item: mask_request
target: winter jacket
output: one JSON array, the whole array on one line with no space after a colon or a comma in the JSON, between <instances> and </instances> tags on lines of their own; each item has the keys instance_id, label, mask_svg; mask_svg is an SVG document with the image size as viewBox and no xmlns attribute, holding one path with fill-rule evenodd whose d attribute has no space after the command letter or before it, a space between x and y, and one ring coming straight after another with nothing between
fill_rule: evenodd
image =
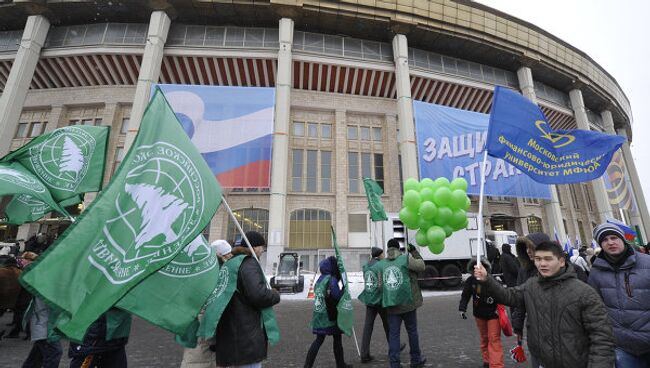
<instances>
[{"instance_id":1,"label":"winter jacket","mask_svg":"<svg viewBox=\"0 0 650 368\"><path fill-rule=\"evenodd\" d=\"M216 362L218 366L245 365L261 362L267 358L267 338L262 321L261 310L279 303L280 299L278 292L267 288L265 276L257 262L251 255L250 250L244 247L235 247L232 251L233 257L242 254L247 256L242 262L238 273L237 288L224 312L217 326L215 334L216 348Z\"/></svg>"},{"instance_id":2,"label":"winter jacket","mask_svg":"<svg viewBox=\"0 0 650 368\"><path fill-rule=\"evenodd\" d=\"M48 335L48 324L50 312L50 309L40 297L34 297L31 308L29 318L30 333L31 337L31 341L35 341L47 339Z\"/></svg>"},{"instance_id":3,"label":"winter jacket","mask_svg":"<svg viewBox=\"0 0 650 368\"><path fill-rule=\"evenodd\" d=\"M486 292L485 288L481 284L477 282L474 276L470 276L465 282L459 305L459 311L466 312L468 303L471 295L473 303L473 316L484 320L497 319L498 315L496 309L497 304L495 302L493 297Z\"/></svg>"},{"instance_id":4,"label":"winter jacket","mask_svg":"<svg viewBox=\"0 0 650 368\"><path fill-rule=\"evenodd\" d=\"M131 315L126 312L115 308L111 308L90 325L83 338L82 344L78 344L71 341L69 345L68 356L71 358L81 356L86 356L92 354L99 354L122 349L128 342L131 324Z\"/></svg>"},{"instance_id":5,"label":"winter jacket","mask_svg":"<svg viewBox=\"0 0 650 368\"><path fill-rule=\"evenodd\" d=\"M522 285L529 279L532 277L537 276L538 272L536 267L528 255L527 249L534 249L536 245L529 237L519 237L516 242L517 257L521 266L520 267L517 275L516 284L517 286ZM525 307L521 307L513 306L511 309L512 319L511 323L513 328L513 332L518 335L523 335L523 329L526 316L526 311Z\"/></svg>"},{"instance_id":6,"label":"winter jacket","mask_svg":"<svg viewBox=\"0 0 650 368\"><path fill-rule=\"evenodd\" d=\"M517 285L517 280L518 274L520 267L519 263L513 254L508 252L504 252L501 256L500 261L501 270L505 284L509 287L513 287Z\"/></svg>"},{"instance_id":7,"label":"winter jacket","mask_svg":"<svg viewBox=\"0 0 650 368\"><path fill-rule=\"evenodd\" d=\"M336 309L332 311L331 308L335 306L343 295L343 291L339 285L340 275L335 257L328 257L320 262L319 265L321 275L315 284L318 284L324 280L327 276L330 276L328 284L328 289L329 298L331 298L331 306L327 304L328 310L328 314L337 314ZM312 333L319 335L325 335L342 334L341 330L336 326L336 321L334 321L334 326L323 328L312 328Z\"/></svg>"},{"instance_id":8,"label":"winter jacket","mask_svg":"<svg viewBox=\"0 0 650 368\"><path fill-rule=\"evenodd\" d=\"M512 288L504 288L490 276L486 283L489 294L493 296L498 303L526 308L527 314L528 347L531 354L537 358L544 367L563 368L587 367L592 368L610 368L614 366L615 357L614 350L614 337L605 306L592 288L577 279L572 267L564 267L558 274L547 278L539 276L531 278L522 285Z\"/></svg>"},{"instance_id":9,"label":"winter jacket","mask_svg":"<svg viewBox=\"0 0 650 368\"><path fill-rule=\"evenodd\" d=\"M612 323L617 346L631 354L638 355L650 353L650 256L634 251L630 246L626 245L627 258L620 267L613 266L604 258L604 251L600 254L593 264L588 282L601 296L608 310L610 319Z\"/></svg>"},{"instance_id":10,"label":"winter jacket","mask_svg":"<svg viewBox=\"0 0 650 368\"><path fill-rule=\"evenodd\" d=\"M420 254L414 246L408 245L411 249L409 252L408 261L409 277L412 295L412 303L390 307L387 308L387 314L401 314L413 311L422 306L423 300L420 288L418 283L417 276L418 272L423 272L425 268L425 264ZM401 252L396 248L388 248L387 259L391 262L401 255Z\"/></svg>"}]
</instances>

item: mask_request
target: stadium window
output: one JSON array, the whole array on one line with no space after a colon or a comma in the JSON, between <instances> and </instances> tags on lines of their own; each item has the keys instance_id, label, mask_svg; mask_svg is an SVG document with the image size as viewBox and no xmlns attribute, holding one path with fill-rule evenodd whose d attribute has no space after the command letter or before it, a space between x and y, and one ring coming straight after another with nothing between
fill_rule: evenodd
<instances>
[{"instance_id":1,"label":"stadium window","mask_svg":"<svg viewBox=\"0 0 650 368\"><path fill-rule=\"evenodd\" d=\"M361 193L361 179L367 177L374 179L384 190L384 178L383 155L384 154L364 152L348 152L348 168L349 190L350 193Z\"/></svg>"},{"instance_id":2,"label":"stadium window","mask_svg":"<svg viewBox=\"0 0 650 368\"><path fill-rule=\"evenodd\" d=\"M381 142L383 137L382 136L382 131L380 127L374 127L372 128L373 136L373 141L377 142Z\"/></svg>"},{"instance_id":3,"label":"stadium window","mask_svg":"<svg viewBox=\"0 0 650 368\"><path fill-rule=\"evenodd\" d=\"M302 137L305 135L304 132L304 123L302 122L294 122L293 125L293 135L295 136Z\"/></svg>"},{"instance_id":4,"label":"stadium window","mask_svg":"<svg viewBox=\"0 0 650 368\"><path fill-rule=\"evenodd\" d=\"M331 139L332 133L331 128L332 130L332 128L331 124L321 124L321 138L327 139Z\"/></svg>"},{"instance_id":5,"label":"stadium window","mask_svg":"<svg viewBox=\"0 0 650 368\"><path fill-rule=\"evenodd\" d=\"M128 131L130 123L130 118L128 117L122 119L121 129L120 130L120 134L126 134Z\"/></svg>"},{"instance_id":6,"label":"stadium window","mask_svg":"<svg viewBox=\"0 0 650 368\"><path fill-rule=\"evenodd\" d=\"M19 123L18 126L15 136L15 138L23 138L27 136L28 126L29 128L29 123Z\"/></svg>"},{"instance_id":7,"label":"stadium window","mask_svg":"<svg viewBox=\"0 0 650 368\"><path fill-rule=\"evenodd\" d=\"M308 123L308 137L311 138L318 138L318 124L312 123Z\"/></svg>"},{"instance_id":8,"label":"stadium window","mask_svg":"<svg viewBox=\"0 0 650 368\"><path fill-rule=\"evenodd\" d=\"M322 192L326 193L331 192L331 151L319 150L292 149L292 163L291 190L294 192L300 192L315 193Z\"/></svg>"},{"instance_id":9,"label":"stadium window","mask_svg":"<svg viewBox=\"0 0 650 368\"><path fill-rule=\"evenodd\" d=\"M358 130L357 126L348 126L348 140L357 140L358 138Z\"/></svg>"},{"instance_id":10,"label":"stadium window","mask_svg":"<svg viewBox=\"0 0 650 368\"><path fill-rule=\"evenodd\" d=\"M370 140L370 128L368 127L360 127L360 139L366 141Z\"/></svg>"},{"instance_id":11,"label":"stadium window","mask_svg":"<svg viewBox=\"0 0 650 368\"><path fill-rule=\"evenodd\" d=\"M255 208L247 208L233 211L233 214L240 224L244 232L251 231L258 231L268 242L268 217L269 211L265 209ZM231 217L228 222L226 240L234 246L237 243L241 241L242 237Z\"/></svg>"},{"instance_id":12,"label":"stadium window","mask_svg":"<svg viewBox=\"0 0 650 368\"><path fill-rule=\"evenodd\" d=\"M331 217L330 212L317 209L299 209L292 212L290 215L289 230L290 228L289 243L289 248L296 249L306 249L331 248Z\"/></svg>"}]
</instances>

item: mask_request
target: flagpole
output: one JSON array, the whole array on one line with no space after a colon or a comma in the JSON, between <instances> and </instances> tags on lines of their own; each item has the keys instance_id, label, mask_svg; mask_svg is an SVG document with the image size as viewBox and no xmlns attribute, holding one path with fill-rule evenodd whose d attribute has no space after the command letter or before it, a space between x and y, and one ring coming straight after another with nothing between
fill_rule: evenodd
<instances>
[{"instance_id":1,"label":"flagpole","mask_svg":"<svg viewBox=\"0 0 650 368\"><path fill-rule=\"evenodd\" d=\"M243 242L244 240L248 248L251 252L252 256L257 262L264 275L263 269L259 260L243 230L240 224L234 214L231 208L228 204L224 195L222 193L222 202L225 206L231 218L234 222L238 230L242 236ZM264 278L268 289L271 289L269 282L265 276Z\"/></svg>"},{"instance_id":2,"label":"flagpole","mask_svg":"<svg viewBox=\"0 0 650 368\"><path fill-rule=\"evenodd\" d=\"M477 237L478 241L477 248L477 265L481 263L481 251L483 244L481 241L483 232L483 207L484 185L484 179L485 167L487 159L487 146L485 149L480 171L480 180L479 205L477 219L478 223Z\"/></svg>"}]
</instances>

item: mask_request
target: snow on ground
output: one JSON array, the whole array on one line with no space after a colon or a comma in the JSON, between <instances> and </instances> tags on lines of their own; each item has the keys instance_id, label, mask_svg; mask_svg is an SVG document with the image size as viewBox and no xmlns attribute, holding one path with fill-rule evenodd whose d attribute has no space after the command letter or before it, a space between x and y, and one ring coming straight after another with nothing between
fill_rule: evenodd
<instances>
[{"instance_id":1,"label":"snow on ground","mask_svg":"<svg viewBox=\"0 0 650 368\"><path fill-rule=\"evenodd\" d=\"M303 292L295 294L287 293L281 293L281 301L296 300L306 300L310 287L317 279L320 274L304 273L304 287ZM348 272L348 279L350 287L351 297L356 300L362 291L364 286L363 281L363 272ZM445 296L450 295L460 295L461 290L422 290L423 297ZM464 280L470 275L463 275L463 280ZM267 275L268 278L272 277Z\"/></svg>"}]
</instances>

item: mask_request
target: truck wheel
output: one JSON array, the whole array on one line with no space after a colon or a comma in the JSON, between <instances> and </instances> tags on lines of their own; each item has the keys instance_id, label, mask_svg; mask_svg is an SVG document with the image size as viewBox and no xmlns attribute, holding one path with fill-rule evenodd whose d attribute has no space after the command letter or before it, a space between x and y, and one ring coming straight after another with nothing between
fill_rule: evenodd
<instances>
[{"instance_id":1,"label":"truck wheel","mask_svg":"<svg viewBox=\"0 0 650 368\"><path fill-rule=\"evenodd\" d=\"M297 287L297 293L299 293L303 292L304 288L304 276L300 276L299 279Z\"/></svg>"},{"instance_id":2,"label":"truck wheel","mask_svg":"<svg viewBox=\"0 0 650 368\"><path fill-rule=\"evenodd\" d=\"M439 274L437 269L432 265L426 265L424 271L419 274L419 278L427 279L425 280L419 280L419 284L421 288L430 289L437 288L439 280L435 279L430 279L433 278L438 277Z\"/></svg>"},{"instance_id":3,"label":"truck wheel","mask_svg":"<svg viewBox=\"0 0 650 368\"><path fill-rule=\"evenodd\" d=\"M446 264L442 269L441 273L443 277L455 277L448 279L443 279L442 282L444 286L449 287L456 287L460 285L462 280L462 274L460 270L457 265L453 264Z\"/></svg>"}]
</instances>

